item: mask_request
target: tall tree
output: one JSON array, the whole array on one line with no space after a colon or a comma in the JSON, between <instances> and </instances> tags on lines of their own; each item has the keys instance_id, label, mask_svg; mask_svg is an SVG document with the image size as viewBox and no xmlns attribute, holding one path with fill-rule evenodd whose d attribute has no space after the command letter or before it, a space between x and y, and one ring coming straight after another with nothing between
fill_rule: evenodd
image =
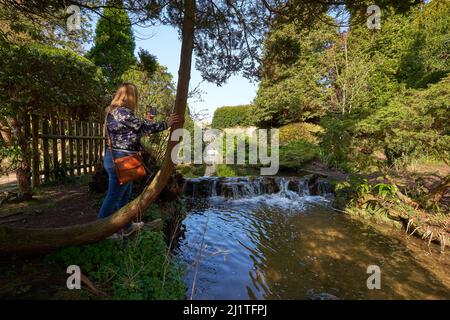
<instances>
[{"instance_id":1,"label":"tall tree","mask_svg":"<svg viewBox=\"0 0 450 320\"><path fill-rule=\"evenodd\" d=\"M110 81L112 86L115 87L121 76L131 66L135 64L136 60L134 54L135 46L135 42L133 34L131 21L126 10L123 7L123 1L119 0L109 0L107 3L102 15L99 19L96 28L94 41L94 45L87 55L96 65L102 68L104 74Z\"/></svg>"},{"instance_id":2,"label":"tall tree","mask_svg":"<svg viewBox=\"0 0 450 320\"><path fill-rule=\"evenodd\" d=\"M256 117L260 126L277 126L292 122L309 120L323 116L329 108L332 93L331 86L330 70L333 70L332 60L329 59L329 52L338 40L337 27L332 25L332 20L324 14L321 18L329 23L324 23L319 21L314 23L307 28L300 28L293 22L282 21L275 24L267 34L264 44L263 57L261 68L261 79L255 101L256 107Z\"/></svg>"}]
</instances>

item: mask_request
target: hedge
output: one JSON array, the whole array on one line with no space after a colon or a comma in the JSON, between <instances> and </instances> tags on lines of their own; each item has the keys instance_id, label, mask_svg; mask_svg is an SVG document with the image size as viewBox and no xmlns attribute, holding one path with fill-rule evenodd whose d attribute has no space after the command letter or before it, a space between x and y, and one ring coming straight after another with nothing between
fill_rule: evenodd
<instances>
[{"instance_id":1,"label":"hedge","mask_svg":"<svg viewBox=\"0 0 450 320\"><path fill-rule=\"evenodd\" d=\"M241 105L237 106L224 106L219 108L215 110L213 117L212 123L212 127L220 129L224 128L228 128L238 126L244 127L248 126L252 126L254 123L253 117L255 109L253 105Z\"/></svg>"}]
</instances>

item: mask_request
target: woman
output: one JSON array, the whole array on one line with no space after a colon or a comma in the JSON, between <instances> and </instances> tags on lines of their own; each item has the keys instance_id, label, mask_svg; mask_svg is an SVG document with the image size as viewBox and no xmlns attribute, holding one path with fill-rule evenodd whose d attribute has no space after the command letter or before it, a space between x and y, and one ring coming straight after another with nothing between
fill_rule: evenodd
<instances>
[{"instance_id":1,"label":"woman","mask_svg":"<svg viewBox=\"0 0 450 320\"><path fill-rule=\"evenodd\" d=\"M140 137L146 134L158 132L168 129L173 125L179 122L179 116L173 113L166 122L151 123L152 118L149 114L146 119L141 119L135 116L137 107L138 95L136 86L129 83L123 83L119 87L110 105L106 110L107 114L106 121L106 129L111 141L111 147L114 158L118 158L132 154L143 150L140 141ZM132 191L132 182L121 185L120 186L109 146L108 144L105 149L104 166L109 176L108 190L98 215L100 219L106 218L125 205L129 202ZM121 232L123 236L128 236L141 228L144 223L130 223Z\"/></svg>"}]
</instances>

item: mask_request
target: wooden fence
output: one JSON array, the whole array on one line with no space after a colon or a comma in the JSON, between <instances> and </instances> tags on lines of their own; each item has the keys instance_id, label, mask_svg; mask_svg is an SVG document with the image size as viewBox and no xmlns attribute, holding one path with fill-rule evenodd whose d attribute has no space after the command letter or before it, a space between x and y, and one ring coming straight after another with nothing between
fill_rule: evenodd
<instances>
[{"instance_id":1,"label":"wooden fence","mask_svg":"<svg viewBox=\"0 0 450 320\"><path fill-rule=\"evenodd\" d=\"M93 172L95 165L102 160L105 142L103 135L103 123L92 121L66 120L62 119L41 117L37 115L31 115L30 119L25 119L25 135L31 138L31 152L32 182L34 187L39 186L42 181L46 182L53 181L69 176L78 176L84 174Z\"/></svg>"}]
</instances>

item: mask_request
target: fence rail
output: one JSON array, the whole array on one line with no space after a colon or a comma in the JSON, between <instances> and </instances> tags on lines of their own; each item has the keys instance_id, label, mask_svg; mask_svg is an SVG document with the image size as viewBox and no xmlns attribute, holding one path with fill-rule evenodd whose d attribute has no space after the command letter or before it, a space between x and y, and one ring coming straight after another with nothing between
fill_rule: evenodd
<instances>
[{"instance_id":1,"label":"fence rail","mask_svg":"<svg viewBox=\"0 0 450 320\"><path fill-rule=\"evenodd\" d=\"M31 144L31 152L32 182L34 187L39 186L41 181L48 182L56 180L68 176L80 175L92 172L96 164L102 160L105 141L103 134L103 123L92 121L82 121L71 119L59 119L55 117L42 117L38 115L31 115L31 119L25 119L25 136L28 137Z\"/></svg>"}]
</instances>

